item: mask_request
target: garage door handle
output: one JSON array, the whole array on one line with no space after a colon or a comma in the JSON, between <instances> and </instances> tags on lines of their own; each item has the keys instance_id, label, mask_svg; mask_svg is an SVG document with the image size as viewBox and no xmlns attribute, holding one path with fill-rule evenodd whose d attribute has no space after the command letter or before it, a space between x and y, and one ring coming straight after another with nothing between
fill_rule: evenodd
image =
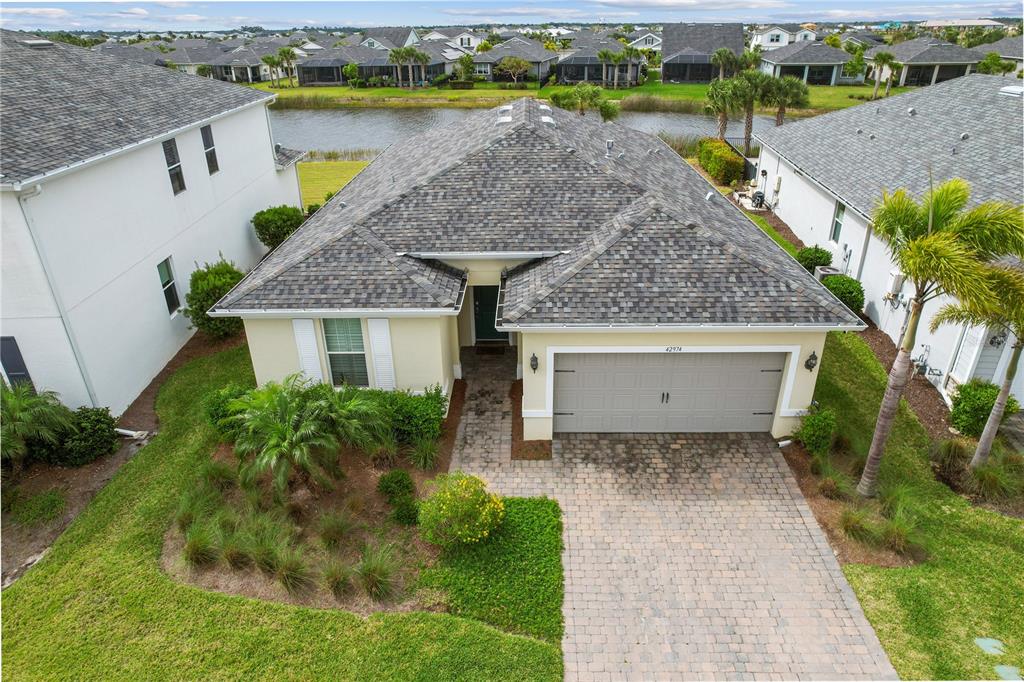
<instances>
[{"instance_id":1,"label":"garage door handle","mask_svg":"<svg viewBox=\"0 0 1024 682\"><path fill-rule=\"evenodd\" d=\"M553 412L554 417L555 416L571 416L575 414L571 412Z\"/></svg>"},{"instance_id":2,"label":"garage door handle","mask_svg":"<svg viewBox=\"0 0 1024 682\"><path fill-rule=\"evenodd\" d=\"M764 373L764 372L773 373L781 373L783 369L779 368L781 369L761 369L760 371Z\"/></svg>"},{"instance_id":3,"label":"garage door handle","mask_svg":"<svg viewBox=\"0 0 1024 682\"><path fill-rule=\"evenodd\" d=\"M566 369L555 369L554 371L557 373L574 373L575 371L576 370Z\"/></svg>"},{"instance_id":4,"label":"garage door handle","mask_svg":"<svg viewBox=\"0 0 1024 682\"><path fill-rule=\"evenodd\" d=\"M772 415L774 414L773 410L768 412L752 412L752 415Z\"/></svg>"}]
</instances>

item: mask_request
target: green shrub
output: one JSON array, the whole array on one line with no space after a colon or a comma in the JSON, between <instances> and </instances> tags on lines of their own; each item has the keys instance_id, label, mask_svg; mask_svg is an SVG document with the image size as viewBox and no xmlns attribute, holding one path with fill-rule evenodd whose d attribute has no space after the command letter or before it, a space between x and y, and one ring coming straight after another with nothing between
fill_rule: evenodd
<instances>
[{"instance_id":1,"label":"green shrub","mask_svg":"<svg viewBox=\"0 0 1024 682\"><path fill-rule=\"evenodd\" d=\"M334 548L340 545L350 534L355 526L355 523L348 511L342 510L334 513L326 513L321 516L318 525L318 532L324 545L329 548Z\"/></svg>"},{"instance_id":2,"label":"green shrub","mask_svg":"<svg viewBox=\"0 0 1024 682\"><path fill-rule=\"evenodd\" d=\"M955 488L959 486L966 472L966 468L974 449L974 442L964 438L955 438L942 441L933 447L929 456L937 477L942 481Z\"/></svg>"},{"instance_id":3,"label":"green shrub","mask_svg":"<svg viewBox=\"0 0 1024 682\"><path fill-rule=\"evenodd\" d=\"M902 555L910 553L919 545L917 538L917 524L907 513L901 511L888 518L884 519L877 529L877 540L884 547Z\"/></svg>"},{"instance_id":4,"label":"green shrub","mask_svg":"<svg viewBox=\"0 0 1024 682\"><path fill-rule=\"evenodd\" d=\"M826 249L816 246L802 248L798 251L796 257L799 263L809 272L813 273L816 267L822 267L831 265L832 261L832 254Z\"/></svg>"},{"instance_id":5,"label":"green shrub","mask_svg":"<svg viewBox=\"0 0 1024 682\"><path fill-rule=\"evenodd\" d=\"M194 327L217 339L226 338L237 334L242 331L243 325L241 318L231 317L211 317L206 313L243 278L244 274L232 263L222 258L217 262L212 264L208 263L191 274L188 292L185 297L186 307L183 311Z\"/></svg>"},{"instance_id":6,"label":"green shrub","mask_svg":"<svg viewBox=\"0 0 1024 682\"><path fill-rule=\"evenodd\" d=\"M419 505L418 501L412 496L404 496L395 500L392 504L393 505L392 518L398 523L409 526L418 524Z\"/></svg>"},{"instance_id":7,"label":"green shrub","mask_svg":"<svg viewBox=\"0 0 1024 682\"><path fill-rule=\"evenodd\" d=\"M822 477L818 484L818 490L821 495L829 499L838 500L850 499L853 495L854 489L852 485L848 479L840 473L834 471Z\"/></svg>"},{"instance_id":8,"label":"green shrub","mask_svg":"<svg viewBox=\"0 0 1024 682\"><path fill-rule=\"evenodd\" d=\"M378 481L377 489L392 505L398 499L402 497L411 497L415 492L415 485L409 473L400 469L394 469L382 475Z\"/></svg>"},{"instance_id":9,"label":"green shrub","mask_svg":"<svg viewBox=\"0 0 1024 682\"><path fill-rule=\"evenodd\" d=\"M413 444L410 460L414 465L423 470L430 470L434 468L436 464L439 451L438 440L422 438Z\"/></svg>"},{"instance_id":10,"label":"green shrub","mask_svg":"<svg viewBox=\"0 0 1024 682\"><path fill-rule=\"evenodd\" d=\"M199 470L199 477L200 481L212 488L223 491L233 487L237 481L237 472L232 466L224 462L216 461L211 460L203 464Z\"/></svg>"},{"instance_id":11,"label":"green shrub","mask_svg":"<svg viewBox=\"0 0 1024 682\"><path fill-rule=\"evenodd\" d=\"M279 553L275 576L290 594L295 594L306 591L315 585L315 576L309 565L303 552L297 548L289 548Z\"/></svg>"},{"instance_id":12,"label":"green shrub","mask_svg":"<svg viewBox=\"0 0 1024 682\"><path fill-rule=\"evenodd\" d=\"M321 208L322 204L313 202L315 203L310 203L307 207L307 216L311 216L317 212Z\"/></svg>"},{"instance_id":13,"label":"green shrub","mask_svg":"<svg viewBox=\"0 0 1024 682\"><path fill-rule=\"evenodd\" d=\"M73 412L68 412L69 423L57 432L57 442L49 443L32 441L30 448L33 456L50 464L65 467L77 467L91 462L114 451L119 443L119 438L115 430L116 420L111 416L108 408L81 407Z\"/></svg>"},{"instance_id":14,"label":"green shrub","mask_svg":"<svg viewBox=\"0 0 1024 682\"><path fill-rule=\"evenodd\" d=\"M252 221L257 236L264 245L273 250L289 237L305 221L302 211L294 206L282 205L275 207L268 208L258 212L253 216Z\"/></svg>"},{"instance_id":15,"label":"green shrub","mask_svg":"<svg viewBox=\"0 0 1024 682\"><path fill-rule=\"evenodd\" d=\"M827 455L831 449L837 428L836 416L833 410L828 408L813 410L803 418L801 426L794 436L798 439L812 455Z\"/></svg>"},{"instance_id":16,"label":"green shrub","mask_svg":"<svg viewBox=\"0 0 1024 682\"><path fill-rule=\"evenodd\" d=\"M411 445L423 440L436 440L440 437L447 406L447 398L439 384L427 389L423 394L417 395L407 391L373 391L371 397L379 402L383 414L400 444Z\"/></svg>"},{"instance_id":17,"label":"green shrub","mask_svg":"<svg viewBox=\"0 0 1024 682\"><path fill-rule=\"evenodd\" d=\"M864 508L845 508L840 517L840 526L844 533L853 539L864 543L873 544L877 541L876 531L871 524L869 512Z\"/></svg>"},{"instance_id":18,"label":"green shrub","mask_svg":"<svg viewBox=\"0 0 1024 682\"><path fill-rule=\"evenodd\" d=\"M915 493L911 485L902 481L897 481L892 483L884 484L879 491L878 498L882 513L887 517L891 518L906 511L913 506Z\"/></svg>"},{"instance_id":19,"label":"green shrub","mask_svg":"<svg viewBox=\"0 0 1024 682\"><path fill-rule=\"evenodd\" d=\"M257 514L250 519L246 527L252 538L252 556L257 567L269 574L276 574L282 558L289 549L292 532L286 521L275 517L270 514Z\"/></svg>"},{"instance_id":20,"label":"green shrub","mask_svg":"<svg viewBox=\"0 0 1024 682\"><path fill-rule=\"evenodd\" d=\"M1000 387L990 382L978 379L973 379L961 385L953 396L950 418L953 425L959 432L967 436L976 438L980 436L996 401ZM1004 419L1016 413L1019 409L1019 405L1016 399L1010 394L1007 401L1003 417Z\"/></svg>"},{"instance_id":21,"label":"green shrub","mask_svg":"<svg viewBox=\"0 0 1024 682\"><path fill-rule=\"evenodd\" d=\"M179 503L174 518L174 522L181 531L185 531L200 521L205 519L212 515L220 505L222 500L216 491L205 485L197 485L183 491L179 499Z\"/></svg>"},{"instance_id":22,"label":"green shrub","mask_svg":"<svg viewBox=\"0 0 1024 682\"><path fill-rule=\"evenodd\" d=\"M726 143L716 138L702 138L698 144L698 161L700 165L717 184L730 186L742 180L745 166L745 160Z\"/></svg>"},{"instance_id":23,"label":"green shrub","mask_svg":"<svg viewBox=\"0 0 1024 682\"><path fill-rule=\"evenodd\" d=\"M989 462L983 465L968 470L971 492L986 501L991 501L1006 498L1015 492L1016 485L1013 476L1004 468L995 462Z\"/></svg>"},{"instance_id":24,"label":"green shrub","mask_svg":"<svg viewBox=\"0 0 1024 682\"><path fill-rule=\"evenodd\" d=\"M361 556L353 571L359 582L368 595L375 600L385 600L396 592L398 585L398 562L395 556L394 544L389 544L369 545L365 546Z\"/></svg>"},{"instance_id":25,"label":"green shrub","mask_svg":"<svg viewBox=\"0 0 1024 682\"><path fill-rule=\"evenodd\" d=\"M457 472L438 476L432 483L434 490L420 505L419 521L423 537L429 542L448 549L462 544L477 543L487 539L500 525L504 518L504 503L498 496L487 492L484 482L477 477Z\"/></svg>"},{"instance_id":26,"label":"green shrub","mask_svg":"<svg viewBox=\"0 0 1024 682\"><path fill-rule=\"evenodd\" d=\"M230 383L225 386L204 396L201 403L207 422L215 428L225 442L233 442L237 436L239 428L238 424L225 420L232 415L228 405L233 401L248 393L248 389L238 383Z\"/></svg>"},{"instance_id":27,"label":"green shrub","mask_svg":"<svg viewBox=\"0 0 1024 682\"><path fill-rule=\"evenodd\" d=\"M863 310L865 298L863 286L859 281L846 275L829 275L822 280L825 287L831 292L852 311L859 314Z\"/></svg>"},{"instance_id":28,"label":"green shrub","mask_svg":"<svg viewBox=\"0 0 1024 682\"><path fill-rule=\"evenodd\" d=\"M399 444L394 432L389 430L379 435L376 442L373 447L371 458L374 466L382 468L387 467L392 467L398 462Z\"/></svg>"},{"instance_id":29,"label":"green shrub","mask_svg":"<svg viewBox=\"0 0 1024 682\"><path fill-rule=\"evenodd\" d=\"M352 581L354 573L353 567L340 561L332 559L327 562L322 571L322 577L326 588L339 599L352 588Z\"/></svg>"},{"instance_id":30,"label":"green shrub","mask_svg":"<svg viewBox=\"0 0 1024 682\"><path fill-rule=\"evenodd\" d=\"M220 554L215 530L206 524L194 524L186 531L183 553L185 559L191 566L206 566L215 562Z\"/></svg>"},{"instance_id":31,"label":"green shrub","mask_svg":"<svg viewBox=\"0 0 1024 682\"><path fill-rule=\"evenodd\" d=\"M225 561L231 568L238 569L245 568L253 564L254 560L253 555L253 539L247 532L235 532L224 536L221 548L221 553Z\"/></svg>"}]
</instances>

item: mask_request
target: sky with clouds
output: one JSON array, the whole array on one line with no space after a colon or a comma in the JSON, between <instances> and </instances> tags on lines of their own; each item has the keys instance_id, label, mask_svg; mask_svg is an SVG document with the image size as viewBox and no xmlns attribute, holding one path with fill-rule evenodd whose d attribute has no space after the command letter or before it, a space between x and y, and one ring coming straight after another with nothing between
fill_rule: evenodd
<instances>
[{"instance_id":1,"label":"sky with clouds","mask_svg":"<svg viewBox=\"0 0 1024 682\"><path fill-rule=\"evenodd\" d=\"M187 1L169 0L153 2L13 2L0 1L0 25L12 29L34 29L175 31L232 29L242 25L258 25L275 29L302 26L351 26L552 23L565 22L601 22L628 23L692 21L740 21L753 24L768 21L878 21L888 19L967 18L1021 15L1021 1L977 0L745 0L438 0L411 2L407 0L343 1Z\"/></svg>"}]
</instances>

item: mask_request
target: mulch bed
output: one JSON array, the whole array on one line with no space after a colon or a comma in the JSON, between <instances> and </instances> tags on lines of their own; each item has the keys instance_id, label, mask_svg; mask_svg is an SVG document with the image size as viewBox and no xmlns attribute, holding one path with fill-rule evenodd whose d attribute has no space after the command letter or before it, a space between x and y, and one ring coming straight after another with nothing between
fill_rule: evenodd
<instances>
[{"instance_id":1,"label":"mulch bed","mask_svg":"<svg viewBox=\"0 0 1024 682\"><path fill-rule=\"evenodd\" d=\"M16 484L21 495L28 497L53 489L63 490L66 501L64 513L59 519L33 526L21 526L4 515L2 522L2 573L5 586L18 577L42 556L59 536L125 463L130 460L148 441L124 440L116 452L79 467L65 468L38 462L30 464ZM118 427L140 431L148 431L151 438L158 428L155 400L160 387L171 374L192 359L209 355L239 345L245 341L244 334L221 341L212 339L198 331L179 351L133 402L118 420Z\"/></svg>"},{"instance_id":2,"label":"mulch bed","mask_svg":"<svg viewBox=\"0 0 1024 682\"><path fill-rule=\"evenodd\" d=\"M523 386L522 380L517 380L512 383L510 391L510 396L512 407L512 437L511 460L550 460L552 456L552 441L542 440L523 441L523 434L522 405Z\"/></svg>"},{"instance_id":3,"label":"mulch bed","mask_svg":"<svg viewBox=\"0 0 1024 682\"><path fill-rule=\"evenodd\" d=\"M780 234L785 239L792 244L798 249L805 248L805 244L800 240L784 221L782 221L774 212L768 211L758 213L756 214L762 218Z\"/></svg>"},{"instance_id":4,"label":"mulch bed","mask_svg":"<svg viewBox=\"0 0 1024 682\"><path fill-rule=\"evenodd\" d=\"M937 441L947 439L955 435L950 432L949 409L937 388L922 376L915 374L907 386L904 397L932 439ZM872 350L886 371L890 370L897 354L896 346L886 333L877 328L868 318L863 320L869 327L858 334Z\"/></svg>"}]
</instances>

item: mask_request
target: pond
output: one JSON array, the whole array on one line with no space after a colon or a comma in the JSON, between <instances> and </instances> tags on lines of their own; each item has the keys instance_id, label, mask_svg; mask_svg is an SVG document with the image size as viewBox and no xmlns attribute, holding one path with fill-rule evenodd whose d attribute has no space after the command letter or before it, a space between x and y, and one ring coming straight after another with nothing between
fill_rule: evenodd
<instances>
[{"instance_id":1,"label":"pond","mask_svg":"<svg viewBox=\"0 0 1024 682\"><path fill-rule=\"evenodd\" d=\"M275 141L286 147L301 150L336 150L381 149L412 136L430 127L460 120L480 110L436 108L360 108L356 109L272 110L270 114ZM717 123L713 117L695 114L623 112L618 119L619 123L638 130L653 134L665 132L675 135L710 136L717 134ZM754 131L771 127L775 123L770 116L754 116ZM741 137L743 125L741 120L730 121L728 133L729 138Z\"/></svg>"}]
</instances>

